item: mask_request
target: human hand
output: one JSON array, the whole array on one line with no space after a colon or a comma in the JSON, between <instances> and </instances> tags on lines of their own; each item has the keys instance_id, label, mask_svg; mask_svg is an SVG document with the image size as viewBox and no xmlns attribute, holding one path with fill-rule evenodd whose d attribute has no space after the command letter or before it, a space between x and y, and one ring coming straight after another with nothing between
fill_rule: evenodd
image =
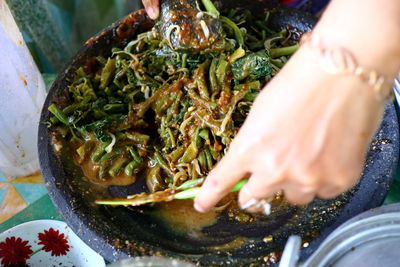
<instances>
[{"instance_id":1,"label":"human hand","mask_svg":"<svg viewBox=\"0 0 400 267\"><path fill-rule=\"evenodd\" d=\"M253 105L248 117L224 158L210 173L195 201L195 208L200 211L209 211L229 191L231 187L246 176L251 177L239 194L239 203L243 205L252 199L261 200L273 196L275 192L282 190L287 200L296 205L306 204L316 197L325 199L334 197L354 185L360 176L364 161L366 149L380 121L384 105L376 99L373 89L354 76L327 74L315 60L310 60L314 56L311 50L302 48L260 94Z\"/></svg>"},{"instance_id":2,"label":"human hand","mask_svg":"<svg viewBox=\"0 0 400 267\"><path fill-rule=\"evenodd\" d=\"M160 13L160 11L159 0L142 0L142 2L144 6L149 17L154 20L158 18Z\"/></svg>"},{"instance_id":3,"label":"human hand","mask_svg":"<svg viewBox=\"0 0 400 267\"><path fill-rule=\"evenodd\" d=\"M243 205L252 199L259 200L271 197L276 192L283 189L286 199L295 204L306 204L315 197L332 198L354 185L358 179L362 170L366 150L383 113L384 103L377 100L374 89L353 75L332 75L325 72L315 58L315 52L303 46L261 93L256 100L245 123L232 143L228 152L218 165L211 171L195 201L195 208L202 213L209 210L241 179L249 176L249 180L239 194L239 203ZM336 0L331 3L314 30L324 41L344 47L353 52L360 65L372 70L376 70L387 78L395 77L400 69L400 58L398 18L400 3L395 0L386 0L382 3L371 0ZM360 12L355 14L354 10L361 6ZM375 38L370 38L373 31Z\"/></svg>"}]
</instances>

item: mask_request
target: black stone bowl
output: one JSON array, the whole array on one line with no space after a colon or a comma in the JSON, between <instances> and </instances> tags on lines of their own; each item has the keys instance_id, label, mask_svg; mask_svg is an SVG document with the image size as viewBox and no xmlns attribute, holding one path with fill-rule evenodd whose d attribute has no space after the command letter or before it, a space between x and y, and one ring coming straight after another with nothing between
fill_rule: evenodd
<instances>
[{"instance_id":1,"label":"black stone bowl","mask_svg":"<svg viewBox=\"0 0 400 267\"><path fill-rule=\"evenodd\" d=\"M388 191L398 161L399 143L399 132L396 113L393 103L388 103L384 118L371 146L360 183L351 190L335 199L327 201L316 200L306 207L290 207L251 224L239 224L228 220L225 216L221 216L215 225L203 229L201 237L193 237L190 233L178 232L169 224L152 215L152 206L134 210L121 207L115 208L94 205L94 200L99 197L122 196L145 190L143 183L138 182L131 186L106 188L93 185L87 182L80 168L73 163L69 156L68 149L64 149L61 153L55 153L52 144L52 131L44 123L40 123L38 144L41 168L51 198L65 220L79 237L108 261L114 261L133 256L161 255L195 262L206 266L232 264L238 266L253 263L264 265L268 254L275 251L281 251L288 236L292 234L299 234L309 240L309 246L302 250L302 259L308 257L331 231L348 219L364 211L381 205ZM42 110L41 121L45 123L51 116L47 108L53 103L63 108L70 100L67 90L68 80L80 66L87 65L93 56L110 56L112 47L123 47L139 33L149 30L154 23L146 17L144 10L140 10L131 14L119 22L106 29L88 41L59 75L50 90ZM252 10L256 14L265 8L271 8L272 27L276 30L291 26L303 31L309 31L316 22L313 17L290 8L276 6L268 1L252 0L244 1L223 1L220 5L221 9L239 5ZM245 241L242 245L226 248L220 247L238 238ZM273 242L263 242L264 236L273 236Z\"/></svg>"}]
</instances>

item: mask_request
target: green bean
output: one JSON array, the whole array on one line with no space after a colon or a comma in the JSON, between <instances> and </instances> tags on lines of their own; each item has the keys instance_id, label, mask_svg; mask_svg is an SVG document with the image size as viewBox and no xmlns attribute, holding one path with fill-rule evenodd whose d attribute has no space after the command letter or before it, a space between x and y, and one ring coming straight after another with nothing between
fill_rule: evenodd
<instances>
[{"instance_id":1,"label":"green bean","mask_svg":"<svg viewBox=\"0 0 400 267\"><path fill-rule=\"evenodd\" d=\"M198 159L201 169L205 172L209 170L207 167L207 161L205 153L207 153L203 150L200 154L199 152Z\"/></svg>"},{"instance_id":2,"label":"green bean","mask_svg":"<svg viewBox=\"0 0 400 267\"><path fill-rule=\"evenodd\" d=\"M198 149L199 148L201 147L203 142L202 141L200 135L199 136L201 129L201 127L197 127L197 128L194 134L194 141Z\"/></svg>"},{"instance_id":3,"label":"green bean","mask_svg":"<svg viewBox=\"0 0 400 267\"><path fill-rule=\"evenodd\" d=\"M218 58L214 58L211 63L209 72L210 88L211 92L217 91L218 89L218 85L217 80L216 73L218 62Z\"/></svg>"},{"instance_id":4,"label":"green bean","mask_svg":"<svg viewBox=\"0 0 400 267\"><path fill-rule=\"evenodd\" d=\"M110 160L105 162L100 165L99 170L98 176L101 180L105 180L109 175L109 171L111 168L114 162L113 160Z\"/></svg>"},{"instance_id":5,"label":"green bean","mask_svg":"<svg viewBox=\"0 0 400 267\"><path fill-rule=\"evenodd\" d=\"M215 104L215 103L208 101L202 98L196 93L194 89L189 89L188 92L189 97L190 97L193 102L194 106L201 108L203 108L210 111L216 108L217 107Z\"/></svg>"},{"instance_id":6,"label":"green bean","mask_svg":"<svg viewBox=\"0 0 400 267\"><path fill-rule=\"evenodd\" d=\"M60 122L68 126L70 123L67 116L66 116L64 112L59 109L55 104L51 104L48 109Z\"/></svg>"},{"instance_id":7,"label":"green bean","mask_svg":"<svg viewBox=\"0 0 400 267\"><path fill-rule=\"evenodd\" d=\"M128 159L124 158L120 158L120 159L116 161L109 171L109 174L113 177L117 176L126 163L127 163Z\"/></svg>"},{"instance_id":8,"label":"green bean","mask_svg":"<svg viewBox=\"0 0 400 267\"><path fill-rule=\"evenodd\" d=\"M163 180L161 176L161 170L160 166L156 165L155 167L151 168L147 175L146 176L146 185L150 192L155 192L163 189L164 185Z\"/></svg>"},{"instance_id":9,"label":"green bean","mask_svg":"<svg viewBox=\"0 0 400 267\"><path fill-rule=\"evenodd\" d=\"M99 88L101 89L105 89L108 85L112 79L114 75L115 71L115 59L109 58L102 71L101 76L100 84Z\"/></svg>"},{"instance_id":10,"label":"green bean","mask_svg":"<svg viewBox=\"0 0 400 267\"><path fill-rule=\"evenodd\" d=\"M194 74L194 78L198 87L200 96L205 99L208 100L209 100L210 96L209 95L209 91L205 78L206 69L210 66L210 62L211 61L207 60L197 68Z\"/></svg>"},{"instance_id":11,"label":"green bean","mask_svg":"<svg viewBox=\"0 0 400 267\"><path fill-rule=\"evenodd\" d=\"M297 51L300 45L296 44L295 45L286 47L276 48L272 48L269 50L271 57L276 58L278 57L291 55Z\"/></svg>"},{"instance_id":12,"label":"green bean","mask_svg":"<svg viewBox=\"0 0 400 267\"><path fill-rule=\"evenodd\" d=\"M213 167L213 158L209 149L207 149L203 152L205 152L206 161L208 170L211 170Z\"/></svg>"},{"instance_id":13,"label":"green bean","mask_svg":"<svg viewBox=\"0 0 400 267\"><path fill-rule=\"evenodd\" d=\"M270 12L266 12L265 15L264 22L267 23L268 23L270 16Z\"/></svg>"},{"instance_id":14,"label":"green bean","mask_svg":"<svg viewBox=\"0 0 400 267\"><path fill-rule=\"evenodd\" d=\"M170 178L173 178L174 174L171 170L166 162L159 152L155 152L154 154L154 158L155 160L160 166L163 170L165 170Z\"/></svg>"},{"instance_id":15,"label":"green bean","mask_svg":"<svg viewBox=\"0 0 400 267\"><path fill-rule=\"evenodd\" d=\"M106 152L105 150L106 148L110 143L111 142L102 142L104 143L100 143L96 149L92 154L91 156L91 160L94 162L98 162L100 159Z\"/></svg>"},{"instance_id":16,"label":"green bean","mask_svg":"<svg viewBox=\"0 0 400 267\"><path fill-rule=\"evenodd\" d=\"M237 42L240 47L244 45L244 39L242 31L239 28L233 21L226 17L222 16L220 18L222 22L226 24L231 28L233 29L235 36Z\"/></svg>"},{"instance_id":17,"label":"green bean","mask_svg":"<svg viewBox=\"0 0 400 267\"><path fill-rule=\"evenodd\" d=\"M105 58L101 56L97 56L96 58L97 62L98 62L102 65L104 65L102 66L106 65L107 61Z\"/></svg>"},{"instance_id":18,"label":"green bean","mask_svg":"<svg viewBox=\"0 0 400 267\"><path fill-rule=\"evenodd\" d=\"M229 64L226 60L222 59L221 59L217 68L216 72L216 76L219 83L222 84L224 83L227 72L227 71Z\"/></svg>"},{"instance_id":19,"label":"green bean","mask_svg":"<svg viewBox=\"0 0 400 267\"><path fill-rule=\"evenodd\" d=\"M131 140L135 142L137 144L144 145L142 146L147 146L148 143L150 139L150 136L137 132L126 132L126 137Z\"/></svg>"},{"instance_id":20,"label":"green bean","mask_svg":"<svg viewBox=\"0 0 400 267\"><path fill-rule=\"evenodd\" d=\"M188 58L188 54L184 53L182 57L182 68L186 68L187 58Z\"/></svg>"},{"instance_id":21,"label":"green bean","mask_svg":"<svg viewBox=\"0 0 400 267\"><path fill-rule=\"evenodd\" d=\"M106 87L104 90L104 92L105 92L107 96L112 96L113 92L113 91L110 87Z\"/></svg>"},{"instance_id":22,"label":"green bean","mask_svg":"<svg viewBox=\"0 0 400 267\"><path fill-rule=\"evenodd\" d=\"M106 153L100 157L100 158L97 162L101 164L108 161L113 159L114 158L119 156L120 155L114 152L110 152L112 153Z\"/></svg>"},{"instance_id":23,"label":"green bean","mask_svg":"<svg viewBox=\"0 0 400 267\"><path fill-rule=\"evenodd\" d=\"M276 67L281 68L283 67L285 63L283 62L279 59L271 59L271 63L275 65Z\"/></svg>"},{"instance_id":24,"label":"green bean","mask_svg":"<svg viewBox=\"0 0 400 267\"><path fill-rule=\"evenodd\" d=\"M50 118L49 121L50 121L49 128L51 125L55 125L59 122L61 122L56 118L58 117L53 116L55 117Z\"/></svg>"},{"instance_id":25,"label":"green bean","mask_svg":"<svg viewBox=\"0 0 400 267\"><path fill-rule=\"evenodd\" d=\"M124 170L125 175L128 176L133 176L134 170L138 168L142 165L142 163L135 160L132 160L131 162L127 164Z\"/></svg>"},{"instance_id":26,"label":"green bean","mask_svg":"<svg viewBox=\"0 0 400 267\"><path fill-rule=\"evenodd\" d=\"M127 148L131 155L134 160L141 164L143 163L143 159L142 158L137 151L137 150L131 147L129 147Z\"/></svg>"},{"instance_id":27,"label":"green bean","mask_svg":"<svg viewBox=\"0 0 400 267\"><path fill-rule=\"evenodd\" d=\"M172 132L171 128L167 128L167 133L168 133L171 146L171 147L175 147L176 145L174 134Z\"/></svg>"},{"instance_id":28,"label":"green bean","mask_svg":"<svg viewBox=\"0 0 400 267\"><path fill-rule=\"evenodd\" d=\"M181 158L184 153L186 149L185 146L181 146L179 147L169 154L168 157L171 162L176 162Z\"/></svg>"},{"instance_id":29,"label":"green bean","mask_svg":"<svg viewBox=\"0 0 400 267\"><path fill-rule=\"evenodd\" d=\"M193 141L189 146L185 152L182 157L179 161L181 163L188 163L195 159L197 157L198 153L198 149L196 143Z\"/></svg>"},{"instance_id":30,"label":"green bean","mask_svg":"<svg viewBox=\"0 0 400 267\"><path fill-rule=\"evenodd\" d=\"M264 47L264 41L261 40L261 41L249 44L249 48L252 50L256 50L260 49Z\"/></svg>"}]
</instances>

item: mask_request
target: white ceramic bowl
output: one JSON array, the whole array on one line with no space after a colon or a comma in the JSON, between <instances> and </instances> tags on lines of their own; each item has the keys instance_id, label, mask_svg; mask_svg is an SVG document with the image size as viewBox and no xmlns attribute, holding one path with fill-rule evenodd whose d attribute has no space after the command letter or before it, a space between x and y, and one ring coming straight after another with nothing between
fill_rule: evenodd
<instances>
[{"instance_id":1,"label":"white ceramic bowl","mask_svg":"<svg viewBox=\"0 0 400 267\"><path fill-rule=\"evenodd\" d=\"M34 267L38 266L83 267L104 267L105 263L103 258L89 247L69 228L67 224L61 221L49 220L37 220L18 225L0 234L0 267L7 263L7 259L10 260L10 248L16 245L16 250L20 259L26 259L26 264Z\"/></svg>"}]
</instances>

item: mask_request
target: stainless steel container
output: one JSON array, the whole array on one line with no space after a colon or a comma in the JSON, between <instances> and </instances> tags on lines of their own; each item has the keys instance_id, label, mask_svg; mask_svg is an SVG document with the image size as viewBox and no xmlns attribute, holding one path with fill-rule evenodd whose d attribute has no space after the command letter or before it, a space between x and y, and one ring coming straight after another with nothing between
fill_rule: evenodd
<instances>
[{"instance_id":1,"label":"stainless steel container","mask_svg":"<svg viewBox=\"0 0 400 267\"><path fill-rule=\"evenodd\" d=\"M294 237L289 239L280 266L285 267L292 267L296 266L307 267L324 267L328 266L333 267L357 267L374 266L385 267L400 266L400 204L394 204L381 207L363 213L347 222L331 233L318 249L305 263L295 263L300 247L299 239Z\"/></svg>"}]
</instances>

